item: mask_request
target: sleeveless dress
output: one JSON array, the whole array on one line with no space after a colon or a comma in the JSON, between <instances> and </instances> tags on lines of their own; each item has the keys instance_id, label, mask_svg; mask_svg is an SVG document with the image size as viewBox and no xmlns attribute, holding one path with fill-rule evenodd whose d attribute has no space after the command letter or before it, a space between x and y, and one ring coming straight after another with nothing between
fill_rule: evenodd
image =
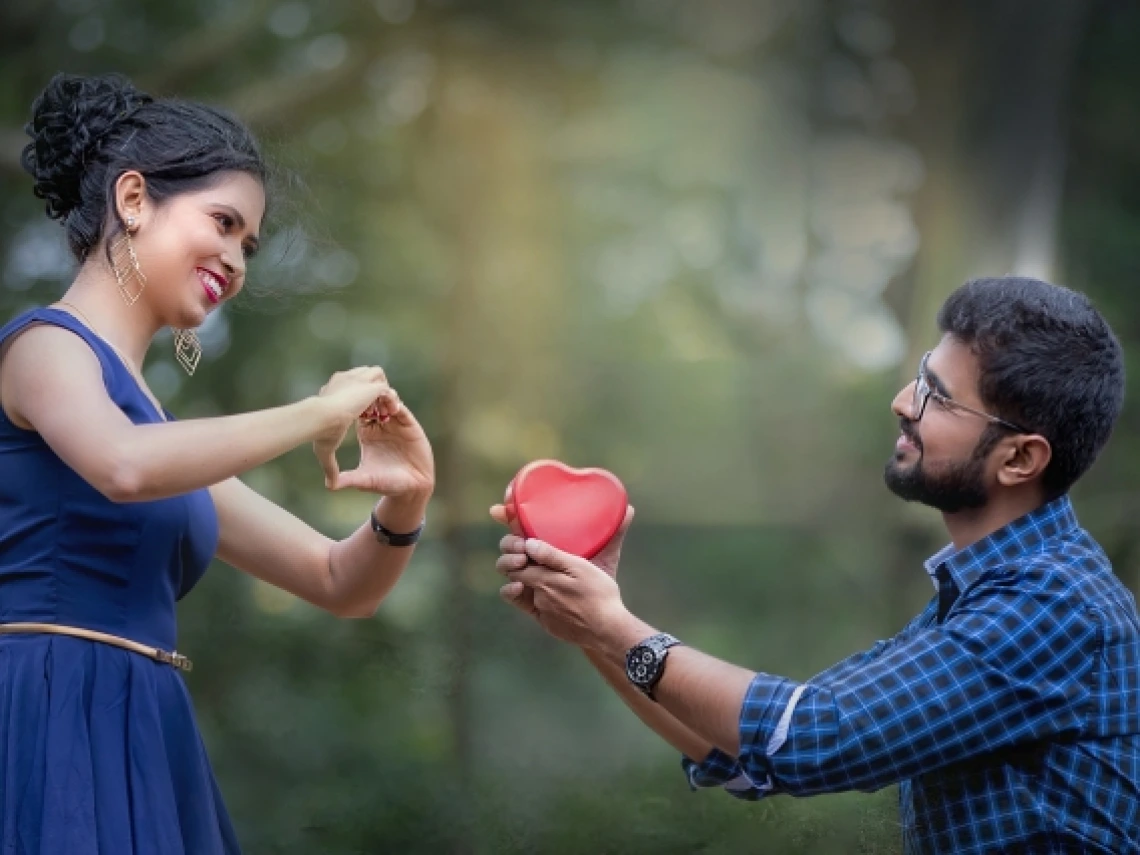
<instances>
[{"instance_id":1,"label":"sleeveless dress","mask_svg":"<svg viewBox=\"0 0 1140 855\"><path fill-rule=\"evenodd\" d=\"M207 758L181 674L172 667L117 647L65 635L0 635L0 854L5 855L234 855L240 850ZM0 622L46 622L98 630L167 650L176 649L175 603L200 580L218 545L218 522L207 490L156 501L116 504L105 498L58 458L38 434L15 426L0 409ZM27 312L0 329L0 349L15 334L38 322L64 327L83 339L99 358L108 395L136 425L163 419L111 347L68 313L44 307ZM83 430L83 413L76 412L75 430Z\"/></svg>"}]
</instances>

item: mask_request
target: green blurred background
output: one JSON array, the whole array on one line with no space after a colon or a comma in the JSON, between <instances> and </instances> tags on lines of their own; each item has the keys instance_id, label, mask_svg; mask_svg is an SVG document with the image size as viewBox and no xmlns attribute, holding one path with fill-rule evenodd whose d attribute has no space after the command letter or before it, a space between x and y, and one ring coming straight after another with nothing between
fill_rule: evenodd
<instances>
[{"instance_id":1,"label":"green blurred background","mask_svg":"<svg viewBox=\"0 0 1140 855\"><path fill-rule=\"evenodd\" d=\"M937 336L933 313L967 276L1013 272L1042 276L1092 294L1124 342L1130 364L1140 355L1140 6L1107 0L683 0L132 2L117 0L7 0L0 11L0 319L56 298L73 273L58 225L46 219L17 163L31 100L54 72L124 71L145 89L228 105L252 124L287 178L248 290L201 330L207 358L192 381L180 376L167 341L154 347L146 376L180 418L264 408L312 394L335 369L379 362L424 423L437 453L439 483L426 540L399 586L371 621L340 621L220 565L181 606L181 644L198 666L187 678L220 782L248 853L896 853L900 846L894 791L746 804L717 792L689 793L674 753L638 724L575 651L554 643L497 599L496 531L485 512L520 465L537 456L611 468L625 480L638 511L621 574L627 604L642 617L729 661L802 679L899 628L932 594L920 561L943 542L939 516L894 500L880 481L897 430L888 403ZM1075 492L1078 511L1133 591L1140 585L1140 410L1131 399L1110 447ZM350 532L368 512L368 496L326 495L310 452L302 449L249 475L250 484L331 535Z\"/></svg>"}]
</instances>

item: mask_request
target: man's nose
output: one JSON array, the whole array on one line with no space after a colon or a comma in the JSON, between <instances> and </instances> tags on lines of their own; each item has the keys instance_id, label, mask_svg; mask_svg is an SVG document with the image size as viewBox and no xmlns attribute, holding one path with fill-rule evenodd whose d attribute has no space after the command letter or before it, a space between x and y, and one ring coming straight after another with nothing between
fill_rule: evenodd
<instances>
[{"instance_id":1,"label":"man's nose","mask_svg":"<svg viewBox=\"0 0 1140 855\"><path fill-rule=\"evenodd\" d=\"M914 421L914 389L915 381L912 381L901 389L892 401L891 408L894 414L909 421Z\"/></svg>"}]
</instances>

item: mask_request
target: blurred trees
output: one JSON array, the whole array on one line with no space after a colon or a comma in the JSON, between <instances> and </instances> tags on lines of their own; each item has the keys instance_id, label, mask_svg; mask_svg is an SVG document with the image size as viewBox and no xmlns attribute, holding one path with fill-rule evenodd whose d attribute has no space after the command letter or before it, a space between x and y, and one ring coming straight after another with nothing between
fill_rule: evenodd
<instances>
[{"instance_id":1,"label":"blurred trees","mask_svg":"<svg viewBox=\"0 0 1140 855\"><path fill-rule=\"evenodd\" d=\"M10 0L0 11L1 316L54 299L71 274L57 226L44 219L17 162L30 101L54 71L123 71L151 91L224 103L253 123L287 177L250 290L202 330L208 362L186 383L159 341L147 369L152 385L181 416L259 408L313 393L334 369L378 361L430 430L441 476L426 544L375 620L341 623L219 566L182 606L183 646L200 664L188 680L222 786L249 852L837 852L898 850L893 792L744 805L716 793L689 795L674 758L609 696L579 656L550 642L496 600L495 531L484 515L519 465L541 455L611 468L625 480L639 512L622 571L626 601L644 617L729 660L802 679L897 628L931 593L919 562L943 537L935 514L895 502L879 484L894 432L888 402L936 334L932 316L944 296L968 275L1021 270L1090 291L1133 353L1140 339L1132 280L1137 202L1136 11L1108 2L983 3L910 4L888 0L641 0L544 3L304 0L146 4L115 0ZM1138 584L1136 408L1131 405L1106 457L1078 490L1078 510L1132 585ZM315 463L303 449L249 475L250 484L331 535L350 531L367 513L368 497L324 495Z\"/></svg>"}]
</instances>

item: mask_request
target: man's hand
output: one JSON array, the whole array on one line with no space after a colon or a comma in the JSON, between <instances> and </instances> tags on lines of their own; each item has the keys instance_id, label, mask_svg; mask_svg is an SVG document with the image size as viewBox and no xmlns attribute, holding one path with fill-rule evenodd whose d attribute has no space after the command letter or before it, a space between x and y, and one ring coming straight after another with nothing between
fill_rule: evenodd
<instances>
[{"instance_id":1,"label":"man's hand","mask_svg":"<svg viewBox=\"0 0 1140 855\"><path fill-rule=\"evenodd\" d=\"M589 561L557 549L540 540L516 538L521 542L522 552L503 556L499 562L506 563L512 556L515 564L524 564L518 569L505 568L507 577L533 591L533 614L546 631L555 637L582 647L614 650L616 645L622 645L623 650L630 635L640 633L640 624L624 607L616 581L599 567ZM507 543L508 549L517 549L520 544ZM631 631L631 624L638 624L638 628Z\"/></svg>"},{"instance_id":2,"label":"man's hand","mask_svg":"<svg viewBox=\"0 0 1140 855\"><path fill-rule=\"evenodd\" d=\"M509 522L505 506L500 504L490 508L490 515L499 524L509 527L513 534L505 536L500 543L501 556L496 565L499 572L508 577L511 571L522 569L528 562L524 547L523 533L517 519ZM633 506L628 506L624 520L616 534L593 560L594 564L612 578L616 579L624 537L632 523L635 512ZM534 591L519 581L507 581L500 589L501 598L522 611L537 618L534 602ZM558 632L551 632L557 637L561 637ZM552 616L547 620L554 621Z\"/></svg>"},{"instance_id":3,"label":"man's hand","mask_svg":"<svg viewBox=\"0 0 1140 855\"><path fill-rule=\"evenodd\" d=\"M504 505L491 507L491 518L513 531L502 538L497 569L509 579L499 592L504 600L534 617L550 635L581 646L588 660L638 717L684 755L697 760L707 757L714 744L734 755L739 751L737 727L744 696L754 674L720 662L688 648L676 648L665 681L655 689L659 703L652 702L631 685L625 675L625 654L628 649L657 631L625 610L616 581L623 539L632 522L635 510L629 506L619 532L591 562L562 552L538 540L525 540L517 521L509 522ZM687 670L688 681L673 689L678 672ZM722 678L719 673L727 668L732 672ZM710 674L717 676L712 685L707 678Z\"/></svg>"}]
</instances>

